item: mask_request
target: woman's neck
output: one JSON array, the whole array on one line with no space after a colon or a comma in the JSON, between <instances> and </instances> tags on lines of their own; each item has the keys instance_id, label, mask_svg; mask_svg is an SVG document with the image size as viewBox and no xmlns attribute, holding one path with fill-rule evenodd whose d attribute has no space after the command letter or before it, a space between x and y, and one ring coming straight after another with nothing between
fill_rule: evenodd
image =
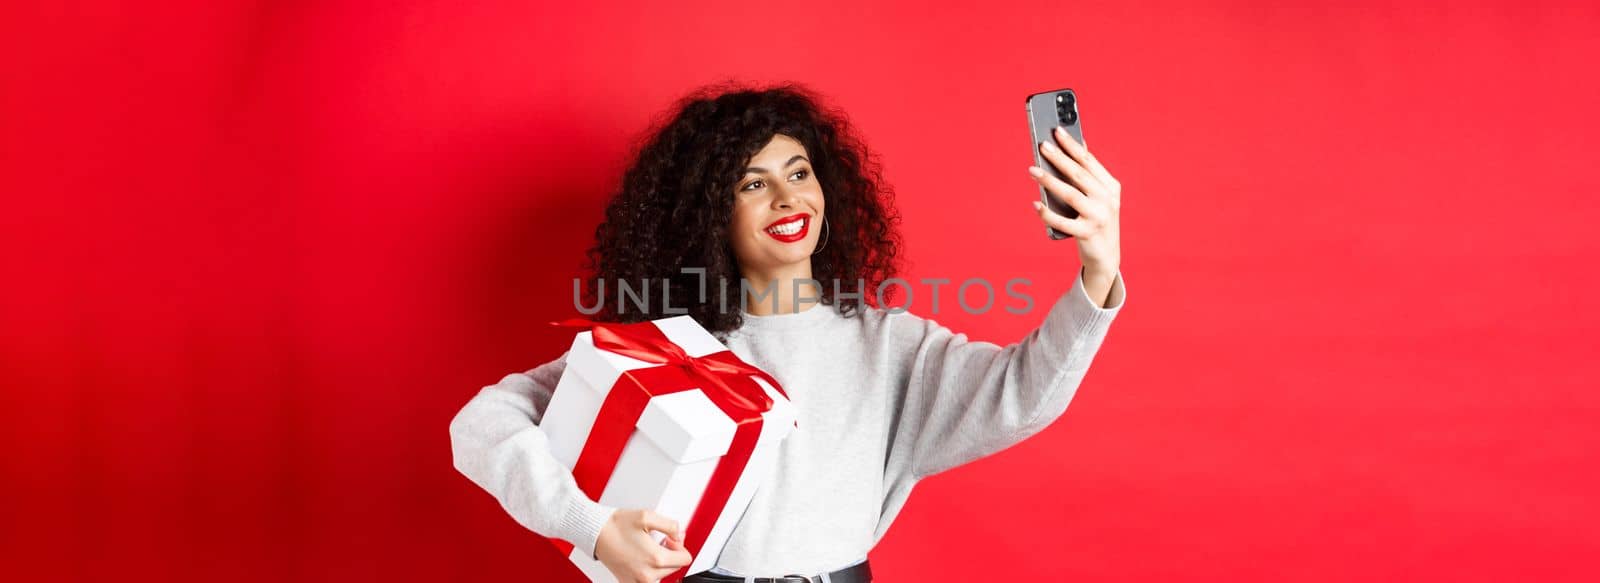
<instances>
[{"instance_id":1,"label":"woman's neck","mask_svg":"<svg viewBox=\"0 0 1600 583\"><path fill-rule=\"evenodd\" d=\"M800 264L767 270L745 270L742 275L748 287L741 290L745 299L743 310L751 315L762 316L797 313L811 308L820 302L823 284L812 280L811 266L809 261Z\"/></svg>"}]
</instances>

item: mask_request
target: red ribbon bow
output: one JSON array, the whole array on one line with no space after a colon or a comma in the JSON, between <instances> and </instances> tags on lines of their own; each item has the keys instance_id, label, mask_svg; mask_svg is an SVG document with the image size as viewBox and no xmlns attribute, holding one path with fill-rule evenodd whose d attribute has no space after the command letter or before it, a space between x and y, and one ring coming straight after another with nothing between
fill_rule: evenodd
<instances>
[{"instance_id":1,"label":"red ribbon bow","mask_svg":"<svg viewBox=\"0 0 1600 583\"><path fill-rule=\"evenodd\" d=\"M579 487L593 500L598 501L630 436L651 397L698 388L737 425L733 443L719 461L684 531L684 547L697 557L745 467L760 437L764 413L772 408L773 400L751 377L762 379L787 398L780 384L766 372L743 361L726 349L694 358L665 336L654 323L610 324L576 318L550 323L555 326L590 329L594 347L660 366L625 371L608 392L572 472ZM688 566L661 580L665 583L676 582L686 575ZM563 555L571 553L572 544L553 539Z\"/></svg>"}]
</instances>

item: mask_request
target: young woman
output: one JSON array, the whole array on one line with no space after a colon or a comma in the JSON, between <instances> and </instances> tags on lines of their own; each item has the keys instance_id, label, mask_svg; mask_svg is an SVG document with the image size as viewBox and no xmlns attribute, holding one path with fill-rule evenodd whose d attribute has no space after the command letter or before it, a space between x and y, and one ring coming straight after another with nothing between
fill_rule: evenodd
<instances>
[{"instance_id":1,"label":"young woman","mask_svg":"<svg viewBox=\"0 0 1600 583\"><path fill-rule=\"evenodd\" d=\"M674 115L644 142L596 232L584 306L602 305L600 320L633 322L665 317L655 300L643 312L602 292L600 281L614 294L617 282L669 281L670 297L741 358L775 376L798 409L799 427L782 444L776 468L752 501L712 570L688 581L741 581L754 577L846 583L871 580L866 559L920 479L1002 450L1040 431L1064 412L1126 297L1119 269L1120 185L1088 151L1064 134L1038 147L1070 181L1060 181L1032 166L1028 170L1052 195L1078 210L1080 217L1068 220L1036 202L1035 211L1044 223L1073 236L1082 265L1070 290L1050 304L1042 324L1021 341L1004 347L970 340L932 321L878 304L876 290L897 270L897 216L876 164L841 113L819 107L819 100L806 88L792 84L765 89L706 88L681 100ZM516 521L539 534L564 539L597 558L622 581L656 581L690 562L678 523L646 510L606 507L581 494L570 472L551 455L538 423L566 363L564 355L524 373L513 373L479 392L453 419L451 429L455 468L495 496ZM717 299L722 282L740 298ZM653 542L652 530L667 534L666 546Z\"/></svg>"}]
</instances>

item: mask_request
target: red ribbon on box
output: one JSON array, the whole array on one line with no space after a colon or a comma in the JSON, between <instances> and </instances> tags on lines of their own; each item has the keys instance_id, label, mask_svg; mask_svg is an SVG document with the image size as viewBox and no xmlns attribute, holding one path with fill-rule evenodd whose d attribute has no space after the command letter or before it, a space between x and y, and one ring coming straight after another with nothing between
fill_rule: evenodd
<instances>
[{"instance_id":1,"label":"red ribbon on box","mask_svg":"<svg viewBox=\"0 0 1600 583\"><path fill-rule=\"evenodd\" d=\"M608 392L572 471L577 484L590 499L598 501L613 472L623 450L648 402L654 397L699 388L738 426L728 451L719 460L684 532L684 546L696 558L749 460L761 433L764 413L774 405L772 399L751 377L762 379L787 398L780 384L766 372L742 361L730 351L724 350L694 358L666 337L653 323L615 324L576 318L550 324L591 330L594 347L660 366L624 371ZM687 566L661 580L665 583L677 582L687 575ZM570 554L573 544L559 539L551 539L563 555Z\"/></svg>"}]
</instances>

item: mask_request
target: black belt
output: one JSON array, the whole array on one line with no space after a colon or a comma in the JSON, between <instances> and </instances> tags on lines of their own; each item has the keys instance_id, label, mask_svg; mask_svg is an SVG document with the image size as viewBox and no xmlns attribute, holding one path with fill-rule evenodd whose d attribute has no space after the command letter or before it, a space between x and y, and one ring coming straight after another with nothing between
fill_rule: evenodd
<instances>
[{"instance_id":1,"label":"black belt","mask_svg":"<svg viewBox=\"0 0 1600 583\"><path fill-rule=\"evenodd\" d=\"M855 565L822 575L813 576L795 575L788 575L780 577L753 577L753 583L870 583L872 579L869 565L866 560ZM682 583L745 583L751 579L717 574L708 571L687 576Z\"/></svg>"}]
</instances>

